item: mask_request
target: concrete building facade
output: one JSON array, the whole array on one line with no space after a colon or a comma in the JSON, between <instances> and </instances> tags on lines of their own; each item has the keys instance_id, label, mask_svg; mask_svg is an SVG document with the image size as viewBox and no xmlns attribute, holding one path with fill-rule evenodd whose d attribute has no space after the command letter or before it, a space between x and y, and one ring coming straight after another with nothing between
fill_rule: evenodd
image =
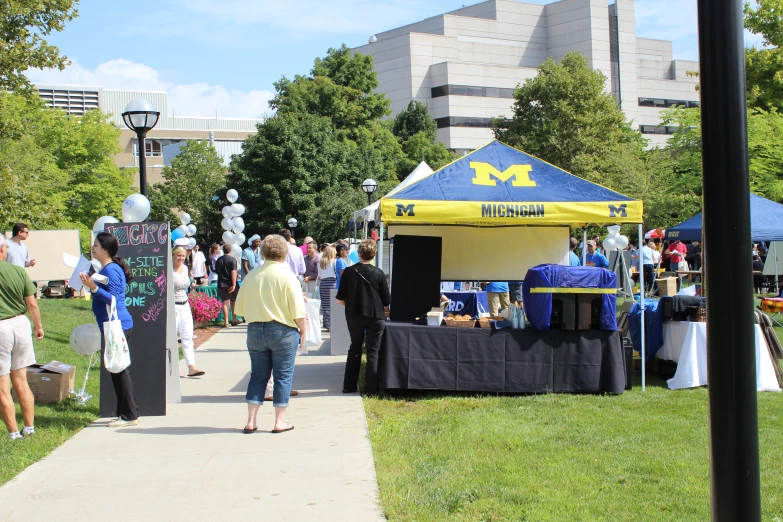
<instances>
[{"instance_id":1,"label":"concrete building facade","mask_svg":"<svg viewBox=\"0 0 783 522\"><path fill-rule=\"evenodd\" d=\"M549 57L559 60L572 50L583 53L593 69L601 71L607 77L607 91L612 92L626 115L654 145L663 145L674 130L660 125L660 109L674 105L698 106L697 79L688 75L687 71L698 71L698 62L672 59L672 42L636 37L634 0L562 0L544 5L508 0L490 0L374 35L368 44L352 49L359 53L373 55L380 85L378 89L391 99L393 115L401 112L413 100L424 102L437 122L439 139L450 149L462 152L475 149L492 139L491 118L509 118L512 113L514 87L537 75L537 67Z\"/></svg>"},{"instance_id":2,"label":"concrete building facade","mask_svg":"<svg viewBox=\"0 0 783 522\"><path fill-rule=\"evenodd\" d=\"M247 137L257 132L257 125L263 123L264 119L240 118L178 117L169 114L167 93L160 91L131 91L107 89L100 87L65 85L42 85L37 85L41 98L51 107L56 107L77 115L96 108L111 115L109 121L121 129L119 141L122 151L115 156L115 163L121 168L138 168L138 141L135 133L125 126L121 115L128 103L136 98L143 98L152 102L160 113L160 118L155 128L147 134L145 141L148 184L162 182L161 171L178 153L183 144L191 140L208 140L213 144L223 159L224 165L228 166L232 155L240 153L242 144Z\"/></svg>"}]
</instances>

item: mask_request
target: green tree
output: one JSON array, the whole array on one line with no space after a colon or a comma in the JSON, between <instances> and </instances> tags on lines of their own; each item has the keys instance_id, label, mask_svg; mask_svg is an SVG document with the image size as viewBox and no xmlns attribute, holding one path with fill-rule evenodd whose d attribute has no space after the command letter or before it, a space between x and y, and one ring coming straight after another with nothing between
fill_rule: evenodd
<instances>
[{"instance_id":1,"label":"green tree","mask_svg":"<svg viewBox=\"0 0 783 522\"><path fill-rule=\"evenodd\" d=\"M400 163L398 175L400 179L404 179L421 161L425 161L434 171L456 158L443 144L437 141L437 125L434 119L430 115L426 105L413 99L406 109L400 112L393 121L392 131L401 144L405 157Z\"/></svg>"},{"instance_id":2,"label":"green tree","mask_svg":"<svg viewBox=\"0 0 783 522\"><path fill-rule=\"evenodd\" d=\"M61 56L58 48L48 43L43 37L62 30L67 22L75 18L78 14L74 6L79 0L5 0L0 3L0 88L21 93L31 93L32 85L23 73L30 68L44 69L55 68L62 70L70 63L66 56Z\"/></svg>"},{"instance_id":3,"label":"green tree","mask_svg":"<svg viewBox=\"0 0 783 522\"><path fill-rule=\"evenodd\" d=\"M746 78L748 105L768 111L773 108L783 111L783 52L780 47L783 42L783 0L757 0L754 6L747 2L744 8L746 29L756 34L762 35L765 48L760 49L751 47L746 49Z\"/></svg>"},{"instance_id":4,"label":"green tree","mask_svg":"<svg viewBox=\"0 0 783 522\"><path fill-rule=\"evenodd\" d=\"M579 52L569 52L559 63L549 58L539 68L539 74L515 89L515 100L512 120L496 120L495 134L498 139L540 158L578 176L633 197L643 197L647 191L647 182L643 164L645 141L637 130L632 129L612 95L606 91L606 76L590 68L585 57Z\"/></svg>"},{"instance_id":5,"label":"green tree","mask_svg":"<svg viewBox=\"0 0 783 522\"><path fill-rule=\"evenodd\" d=\"M406 109L402 111L395 117L392 131L403 143L418 133L422 132L428 138L434 142L437 138L437 125L435 121L429 113L427 105L412 99Z\"/></svg>"},{"instance_id":6,"label":"green tree","mask_svg":"<svg viewBox=\"0 0 783 522\"><path fill-rule=\"evenodd\" d=\"M167 220L177 226L180 220L172 211L187 212L198 229L197 238L206 242L218 241L221 231L220 222L222 218L218 204L213 200L214 196L225 192L227 170L217 150L207 142L197 141L188 141L181 148L179 153L162 172L163 182L155 184L150 192L150 197L153 219Z\"/></svg>"}]
</instances>

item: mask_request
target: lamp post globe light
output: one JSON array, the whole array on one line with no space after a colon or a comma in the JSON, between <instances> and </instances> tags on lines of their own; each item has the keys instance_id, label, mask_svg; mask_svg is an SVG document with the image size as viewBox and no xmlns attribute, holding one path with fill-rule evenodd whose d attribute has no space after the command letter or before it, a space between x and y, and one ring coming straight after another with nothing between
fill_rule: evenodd
<instances>
[{"instance_id":1,"label":"lamp post globe light","mask_svg":"<svg viewBox=\"0 0 783 522\"><path fill-rule=\"evenodd\" d=\"M298 221L294 218L293 217L288 220L288 225L291 230L291 236L294 237L294 230L297 226L298 225Z\"/></svg>"},{"instance_id":2,"label":"lamp post globe light","mask_svg":"<svg viewBox=\"0 0 783 522\"><path fill-rule=\"evenodd\" d=\"M372 179L367 179L363 181L361 186L362 190L367 194L368 198L368 205L372 204L372 194L376 191L378 186L376 181Z\"/></svg>"},{"instance_id":3,"label":"lamp post globe light","mask_svg":"<svg viewBox=\"0 0 783 522\"><path fill-rule=\"evenodd\" d=\"M140 193L146 197L147 193L146 162L146 155L145 138L148 131L155 127L159 120L160 114L152 103L144 99L136 99L129 102L122 114L123 121L128 128L136 133L138 138L139 166Z\"/></svg>"}]
</instances>

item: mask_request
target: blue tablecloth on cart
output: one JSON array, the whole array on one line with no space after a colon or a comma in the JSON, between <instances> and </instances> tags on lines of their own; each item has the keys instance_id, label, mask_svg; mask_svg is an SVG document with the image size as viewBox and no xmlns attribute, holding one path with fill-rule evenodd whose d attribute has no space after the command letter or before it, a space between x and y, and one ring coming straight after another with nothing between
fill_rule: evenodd
<instances>
[{"instance_id":1,"label":"blue tablecloth on cart","mask_svg":"<svg viewBox=\"0 0 783 522\"><path fill-rule=\"evenodd\" d=\"M469 315L474 317L480 313L488 312L488 302L486 292L482 291L480 292L444 292L443 294L451 301L446 307L445 312L463 315Z\"/></svg>"}]
</instances>

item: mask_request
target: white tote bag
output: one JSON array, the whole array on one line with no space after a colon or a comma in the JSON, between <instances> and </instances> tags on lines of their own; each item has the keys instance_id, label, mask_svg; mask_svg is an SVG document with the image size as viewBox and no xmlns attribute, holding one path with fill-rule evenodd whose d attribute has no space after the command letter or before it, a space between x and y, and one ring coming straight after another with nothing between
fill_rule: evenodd
<instances>
[{"instance_id":1,"label":"white tote bag","mask_svg":"<svg viewBox=\"0 0 783 522\"><path fill-rule=\"evenodd\" d=\"M310 346L319 346L322 342L320 316L320 309L321 301L314 299L308 299L305 304L306 310L306 334L305 347Z\"/></svg>"},{"instance_id":2,"label":"white tote bag","mask_svg":"<svg viewBox=\"0 0 783 522\"><path fill-rule=\"evenodd\" d=\"M104 364L107 370L112 373L119 373L129 367L131 363L128 344L124 334L121 322L118 318L117 314L115 298L112 296L111 306L106 306L108 317L108 321L103 324L103 328L105 343Z\"/></svg>"}]
</instances>

